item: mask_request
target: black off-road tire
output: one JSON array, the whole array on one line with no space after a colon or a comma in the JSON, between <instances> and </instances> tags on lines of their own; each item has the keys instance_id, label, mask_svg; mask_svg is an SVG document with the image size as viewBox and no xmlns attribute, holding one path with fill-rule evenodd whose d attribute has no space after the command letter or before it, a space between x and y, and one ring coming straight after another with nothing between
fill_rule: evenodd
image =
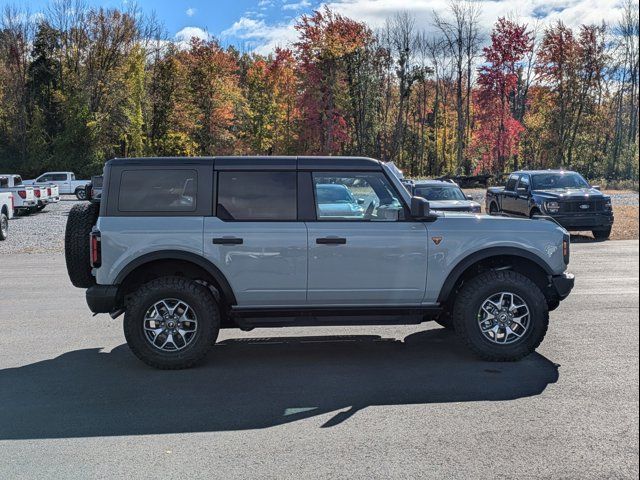
<instances>
[{"instance_id":1,"label":"black off-road tire","mask_svg":"<svg viewBox=\"0 0 640 480\"><path fill-rule=\"evenodd\" d=\"M218 306L210 290L204 286L192 280L182 277L162 277L145 284L129 297L126 307L123 327L126 340L131 350L141 361L154 368L166 370L184 369L189 368L202 361L217 338L220 326L220 315ZM153 347L144 335L144 317L147 310L160 300L170 298L186 302L195 312L198 324L196 336L184 349L171 352L166 352Z\"/></svg>"},{"instance_id":2,"label":"black off-road tire","mask_svg":"<svg viewBox=\"0 0 640 480\"><path fill-rule=\"evenodd\" d=\"M95 279L91 273L90 256L90 242L89 235L98 218L99 210L99 206L91 203L81 203L73 206L69 213L66 226L65 237L65 256L67 269L70 280L75 287L82 288L89 288L95 284Z\"/></svg>"},{"instance_id":3,"label":"black off-road tire","mask_svg":"<svg viewBox=\"0 0 640 480\"><path fill-rule=\"evenodd\" d=\"M494 202L493 201L490 205L489 210L489 215L496 215L499 213L499 209L496 203Z\"/></svg>"},{"instance_id":4,"label":"black off-road tire","mask_svg":"<svg viewBox=\"0 0 640 480\"><path fill-rule=\"evenodd\" d=\"M74 193L77 199L81 201L83 201L87 199L87 193L86 188L82 187L80 187L76 189Z\"/></svg>"},{"instance_id":5,"label":"black off-road tire","mask_svg":"<svg viewBox=\"0 0 640 480\"><path fill-rule=\"evenodd\" d=\"M0 214L0 241L5 241L8 237L8 227L9 229L8 220L8 216L3 212L1 213Z\"/></svg>"},{"instance_id":6,"label":"black off-road tire","mask_svg":"<svg viewBox=\"0 0 640 480\"><path fill-rule=\"evenodd\" d=\"M458 293L454 304L453 321L456 333L469 349L482 359L490 361L516 361L534 352L543 340L548 328L549 316L547 302L543 294L536 284L525 276L517 272L507 270L497 271L492 270L480 274L466 283ZM500 345L492 342L483 335L478 324L477 315L482 303L493 294L506 291L514 293L521 297L528 305L530 313L530 323L522 339L506 345Z\"/></svg>"},{"instance_id":7,"label":"black off-road tire","mask_svg":"<svg viewBox=\"0 0 640 480\"><path fill-rule=\"evenodd\" d=\"M609 239L612 231L612 227L607 227L609 228L598 230L593 230L592 233L595 239L599 241L604 241Z\"/></svg>"}]
</instances>

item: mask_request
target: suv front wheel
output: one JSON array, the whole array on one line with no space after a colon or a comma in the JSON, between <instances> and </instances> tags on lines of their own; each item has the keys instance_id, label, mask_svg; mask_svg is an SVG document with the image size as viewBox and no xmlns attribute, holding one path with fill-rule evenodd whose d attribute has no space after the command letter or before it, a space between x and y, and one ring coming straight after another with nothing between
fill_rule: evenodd
<instances>
[{"instance_id":1,"label":"suv front wheel","mask_svg":"<svg viewBox=\"0 0 640 480\"><path fill-rule=\"evenodd\" d=\"M181 277L164 277L152 281L142 286L131 297L127 305L124 321L124 332L128 345L136 356L148 365L160 369L182 369L191 367L204 359L209 349L215 342L218 336L220 321L219 309L211 292L204 286L192 280Z\"/></svg>"},{"instance_id":2,"label":"suv front wheel","mask_svg":"<svg viewBox=\"0 0 640 480\"><path fill-rule=\"evenodd\" d=\"M515 271L502 270L485 272L466 282L459 292L455 301L453 312L453 321L456 332L472 351L483 359L493 361L513 361L518 360L531 353L540 345L547 331L549 318L547 301L538 286L527 277Z\"/></svg>"}]
</instances>

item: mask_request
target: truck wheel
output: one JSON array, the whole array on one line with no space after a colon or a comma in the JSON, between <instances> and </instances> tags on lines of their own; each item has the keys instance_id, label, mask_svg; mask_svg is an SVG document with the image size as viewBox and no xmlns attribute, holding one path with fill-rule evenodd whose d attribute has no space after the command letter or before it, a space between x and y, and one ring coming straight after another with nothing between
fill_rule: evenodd
<instances>
[{"instance_id":1,"label":"truck wheel","mask_svg":"<svg viewBox=\"0 0 640 480\"><path fill-rule=\"evenodd\" d=\"M496 215L498 212L498 208L496 204L495 203L491 203L489 209L489 214L492 215Z\"/></svg>"},{"instance_id":2,"label":"truck wheel","mask_svg":"<svg viewBox=\"0 0 640 480\"><path fill-rule=\"evenodd\" d=\"M599 241L609 240L612 231L612 227L609 227L609 228L601 230L593 230L592 233L595 239Z\"/></svg>"},{"instance_id":3,"label":"truck wheel","mask_svg":"<svg viewBox=\"0 0 640 480\"><path fill-rule=\"evenodd\" d=\"M134 354L146 364L159 369L182 369L191 367L203 360L209 349L215 342L219 333L220 316L217 304L212 294L205 286L183 277L163 277L145 284L131 296L127 304L124 320L124 332L127 343Z\"/></svg>"},{"instance_id":4,"label":"truck wheel","mask_svg":"<svg viewBox=\"0 0 640 480\"><path fill-rule=\"evenodd\" d=\"M482 359L492 361L516 361L531 353L540 345L547 331L549 315L546 299L537 285L524 275L513 271L504 270L484 272L466 283L459 292L455 301L453 319L456 332L471 350Z\"/></svg>"},{"instance_id":5,"label":"truck wheel","mask_svg":"<svg viewBox=\"0 0 640 480\"><path fill-rule=\"evenodd\" d=\"M4 213L0 213L0 241L5 241L8 237L8 216L3 212Z\"/></svg>"},{"instance_id":6,"label":"truck wheel","mask_svg":"<svg viewBox=\"0 0 640 480\"><path fill-rule=\"evenodd\" d=\"M71 281L74 286L80 288L89 288L95 284L95 279L91 273L90 256L90 248L89 235L98 218L99 210L99 206L91 203L78 204L73 206L69 213L66 226L65 237L65 257L68 274Z\"/></svg>"},{"instance_id":7,"label":"truck wheel","mask_svg":"<svg viewBox=\"0 0 640 480\"><path fill-rule=\"evenodd\" d=\"M75 195L77 199L82 201L86 200L87 197L85 188L81 187L80 187L75 190Z\"/></svg>"}]
</instances>

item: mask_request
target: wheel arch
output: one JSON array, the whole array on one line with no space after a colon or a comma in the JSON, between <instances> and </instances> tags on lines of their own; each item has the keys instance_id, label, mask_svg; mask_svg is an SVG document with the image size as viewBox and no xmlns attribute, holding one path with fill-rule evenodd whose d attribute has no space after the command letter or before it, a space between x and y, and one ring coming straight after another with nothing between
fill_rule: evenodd
<instances>
[{"instance_id":1,"label":"wheel arch","mask_svg":"<svg viewBox=\"0 0 640 480\"><path fill-rule=\"evenodd\" d=\"M471 254L456 264L447 277L439 293L438 300L439 304L445 304L450 301L451 297L459 288L465 280L476 274L489 269L512 269L528 276L539 286L544 294L549 283L549 278L554 272L542 258L526 250L516 247L492 247Z\"/></svg>"},{"instance_id":2,"label":"wheel arch","mask_svg":"<svg viewBox=\"0 0 640 480\"><path fill-rule=\"evenodd\" d=\"M231 285L218 267L208 260L194 253L176 250L163 250L149 253L136 258L127 264L117 275L114 283L120 286L119 289L123 295L140 283L145 283L151 278L167 275L180 275L188 277L198 277L203 276L202 280L206 280L217 289L224 303L228 306L236 305L237 301Z\"/></svg>"}]
</instances>

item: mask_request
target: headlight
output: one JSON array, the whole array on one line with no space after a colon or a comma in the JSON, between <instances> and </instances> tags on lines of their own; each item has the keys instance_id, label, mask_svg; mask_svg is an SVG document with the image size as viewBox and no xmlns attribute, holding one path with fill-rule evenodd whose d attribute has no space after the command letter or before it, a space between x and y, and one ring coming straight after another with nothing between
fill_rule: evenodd
<instances>
[{"instance_id":1,"label":"headlight","mask_svg":"<svg viewBox=\"0 0 640 480\"><path fill-rule=\"evenodd\" d=\"M558 213L560 208L559 202L551 201L549 202L545 202L545 210L549 213Z\"/></svg>"},{"instance_id":2,"label":"headlight","mask_svg":"<svg viewBox=\"0 0 640 480\"><path fill-rule=\"evenodd\" d=\"M471 212L474 213L481 213L481 207L480 205L476 205L471 207Z\"/></svg>"},{"instance_id":3,"label":"headlight","mask_svg":"<svg viewBox=\"0 0 640 480\"><path fill-rule=\"evenodd\" d=\"M605 210L610 211L612 210L612 203L611 199L607 199L604 204Z\"/></svg>"}]
</instances>

